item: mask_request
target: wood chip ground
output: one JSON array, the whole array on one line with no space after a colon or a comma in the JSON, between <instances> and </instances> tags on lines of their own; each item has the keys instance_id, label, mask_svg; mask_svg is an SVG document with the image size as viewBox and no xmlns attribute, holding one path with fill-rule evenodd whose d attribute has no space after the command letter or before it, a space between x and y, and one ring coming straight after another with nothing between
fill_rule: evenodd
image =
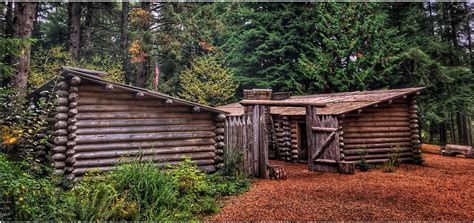
<instances>
[{"instance_id":1,"label":"wood chip ground","mask_svg":"<svg viewBox=\"0 0 474 223\"><path fill-rule=\"evenodd\" d=\"M283 165L288 174L288 180L258 180L252 185L251 190L241 195L227 199L223 208L219 213L208 219L218 221L235 220L364 220L474 220L474 159L470 159L458 157L445 157L438 155L424 154L425 163L421 166L409 164L403 164L393 173L384 173L382 169L374 169L368 172L361 172L357 171L355 175L344 175L338 174L309 172L306 165L277 162L273 163Z\"/></svg>"}]
</instances>

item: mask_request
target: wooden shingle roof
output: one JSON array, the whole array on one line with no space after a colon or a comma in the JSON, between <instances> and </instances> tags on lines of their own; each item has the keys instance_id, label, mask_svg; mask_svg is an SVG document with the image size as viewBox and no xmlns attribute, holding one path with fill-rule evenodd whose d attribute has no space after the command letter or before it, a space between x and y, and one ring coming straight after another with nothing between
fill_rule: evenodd
<instances>
[{"instance_id":1,"label":"wooden shingle roof","mask_svg":"<svg viewBox=\"0 0 474 223\"><path fill-rule=\"evenodd\" d=\"M333 115L338 115L346 113L376 104L401 97L418 92L424 88L418 87L416 88L409 88L399 89L383 90L365 91L347 92L337 93L321 94L301 96L292 96L289 98L281 101L306 102L311 102L326 103L326 107L317 109L318 114ZM305 115L305 108L285 107L271 107L271 114L290 115ZM218 107L218 109L228 112L233 116L244 115L243 106L238 103L230 104Z\"/></svg>"},{"instance_id":2,"label":"wooden shingle roof","mask_svg":"<svg viewBox=\"0 0 474 223\"><path fill-rule=\"evenodd\" d=\"M151 97L159 99L171 99L174 103L189 106L194 106L199 107L202 111L206 111L216 113L221 113L225 114L228 112L221 110L212 107L192 102L182 99L178 98L159 92L137 87L109 81L102 79L107 73L100 71L96 71L78 68L74 67L69 67L65 66L61 68L61 75L66 76L78 76L84 79L95 83L107 85L111 85L115 88L121 89L132 92L137 93L139 92ZM48 89L51 85L55 83L55 80L51 80L46 83L28 95L28 98L32 97L38 94L42 91Z\"/></svg>"}]
</instances>

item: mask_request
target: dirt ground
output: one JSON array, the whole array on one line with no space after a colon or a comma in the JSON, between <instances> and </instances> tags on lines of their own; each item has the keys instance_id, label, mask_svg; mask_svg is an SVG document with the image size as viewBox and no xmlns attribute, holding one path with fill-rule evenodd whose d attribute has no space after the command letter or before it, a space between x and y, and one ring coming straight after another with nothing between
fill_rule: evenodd
<instances>
[{"instance_id":1,"label":"dirt ground","mask_svg":"<svg viewBox=\"0 0 474 223\"><path fill-rule=\"evenodd\" d=\"M288 179L279 181L275 180L256 180L249 191L241 195L229 198L220 212L209 219L218 221L231 220L470 220L474 220L474 159L424 154L425 163L421 166L410 164L403 164L393 173L384 173L382 169L374 169L367 172L361 172L357 171L355 175L344 175L338 174L309 172L306 165L280 162L288 173Z\"/></svg>"}]
</instances>

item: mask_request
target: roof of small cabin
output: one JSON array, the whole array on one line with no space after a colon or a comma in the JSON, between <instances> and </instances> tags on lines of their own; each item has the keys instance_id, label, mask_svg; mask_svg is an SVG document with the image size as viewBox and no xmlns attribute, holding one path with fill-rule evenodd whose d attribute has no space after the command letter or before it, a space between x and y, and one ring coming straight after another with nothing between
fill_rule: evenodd
<instances>
[{"instance_id":1,"label":"roof of small cabin","mask_svg":"<svg viewBox=\"0 0 474 223\"><path fill-rule=\"evenodd\" d=\"M343 114L369 106L418 92L424 88L422 87L418 87L414 88L395 89L385 90L360 91L311 95L301 96L292 96L289 98L280 101L303 102L313 102L326 103L326 107L317 109L318 114L335 115ZM301 107L271 107L269 111L273 114L288 115L305 115L305 108ZM218 107L217 108L230 113L231 116L235 116L244 115L243 106L238 102Z\"/></svg>"},{"instance_id":2,"label":"roof of small cabin","mask_svg":"<svg viewBox=\"0 0 474 223\"><path fill-rule=\"evenodd\" d=\"M107 85L108 84L112 85L116 88L127 90L131 92L140 92L145 95L159 99L165 100L169 99L173 101L174 103L183 105L200 107L202 111L207 111L217 113L222 113L227 114L228 112L208 106L192 102L155 91L148 90L146 89L109 81L103 79L101 78L107 75L107 73L102 71L98 71L83 69L80 68L63 66L61 69L61 75L79 76L82 79L87 80L94 83ZM53 79L44 84L34 91L29 94L29 98L30 97L43 91L48 89L51 85L55 83L55 80Z\"/></svg>"}]
</instances>

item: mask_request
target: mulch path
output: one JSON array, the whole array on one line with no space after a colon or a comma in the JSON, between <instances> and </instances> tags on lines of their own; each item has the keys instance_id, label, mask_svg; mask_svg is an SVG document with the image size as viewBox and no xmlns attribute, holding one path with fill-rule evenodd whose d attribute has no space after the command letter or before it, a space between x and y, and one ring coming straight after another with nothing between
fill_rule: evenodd
<instances>
[{"instance_id":1,"label":"mulch path","mask_svg":"<svg viewBox=\"0 0 474 223\"><path fill-rule=\"evenodd\" d=\"M338 174L309 172L305 164L293 164L276 161L283 166L288 173L288 180L256 180L249 191L238 196L227 199L224 206L218 214L211 216L209 220L221 221L226 220L470 220L474 220L474 159L470 159L458 157L446 157L438 155L424 154L425 163L421 166L410 164L403 164L393 173L385 173L381 168L363 172L357 171L355 175L344 175Z\"/></svg>"}]
</instances>

